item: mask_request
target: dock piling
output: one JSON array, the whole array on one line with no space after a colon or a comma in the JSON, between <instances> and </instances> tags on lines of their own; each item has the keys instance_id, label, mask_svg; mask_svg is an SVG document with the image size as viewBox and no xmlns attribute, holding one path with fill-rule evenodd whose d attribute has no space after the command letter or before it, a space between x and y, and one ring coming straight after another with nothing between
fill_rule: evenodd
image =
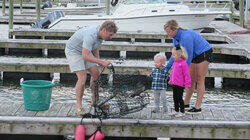
<instances>
[{"instance_id":1,"label":"dock piling","mask_svg":"<svg viewBox=\"0 0 250 140\"><path fill-rule=\"evenodd\" d=\"M106 15L110 15L110 0L106 0Z\"/></svg>"},{"instance_id":2,"label":"dock piling","mask_svg":"<svg viewBox=\"0 0 250 140\"><path fill-rule=\"evenodd\" d=\"M2 3L2 15L5 16L5 12L6 0L3 0Z\"/></svg>"},{"instance_id":3,"label":"dock piling","mask_svg":"<svg viewBox=\"0 0 250 140\"><path fill-rule=\"evenodd\" d=\"M244 0L240 0L239 2L240 14L240 26L244 28Z\"/></svg>"},{"instance_id":4,"label":"dock piling","mask_svg":"<svg viewBox=\"0 0 250 140\"><path fill-rule=\"evenodd\" d=\"M14 10L13 4L13 0L9 0L9 33L11 29L12 31L13 27L13 8ZM9 34L9 36L10 36L10 35Z\"/></svg>"},{"instance_id":5,"label":"dock piling","mask_svg":"<svg viewBox=\"0 0 250 140\"><path fill-rule=\"evenodd\" d=\"M60 82L60 73L51 73L52 83L56 84Z\"/></svg>"},{"instance_id":6,"label":"dock piling","mask_svg":"<svg viewBox=\"0 0 250 140\"><path fill-rule=\"evenodd\" d=\"M234 9L233 11L234 7L233 9L234 4L232 0L230 3L230 9L231 13L229 19L230 22L234 23L234 17L233 19L234 13Z\"/></svg>"},{"instance_id":7,"label":"dock piling","mask_svg":"<svg viewBox=\"0 0 250 140\"><path fill-rule=\"evenodd\" d=\"M3 71L0 71L0 85L4 84L3 83Z\"/></svg>"},{"instance_id":8,"label":"dock piling","mask_svg":"<svg viewBox=\"0 0 250 140\"><path fill-rule=\"evenodd\" d=\"M20 0L20 14L22 14L22 10L23 0Z\"/></svg>"},{"instance_id":9,"label":"dock piling","mask_svg":"<svg viewBox=\"0 0 250 140\"><path fill-rule=\"evenodd\" d=\"M126 51L120 51L120 58L122 58L126 59Z\"/></svg>"},{"instance_id":10,"label":"dock piling","mask_svg":"<svg viewBox=\"0 0 250 140\"><path fill-rule=\"evenodd\" d=\"M36 0L36 8L37 16L37 20L40 20L41 13L40 12L40 0Z\"/></svg>"},{"instance_id":11,"label":"dock piling","mask_svg":"<svg viewBox=\"0 0 250 140\"><path fill-rule=\"evenodd\" d=\"M48 49L43 49L42 51L43 57L48 57Z\"/></svg>"},{"instance_id":12,"label":"dock piling","mask_svg":"<svg viewBox=\"0 0 250 140\"><path fill-rule=\"evenodd\" d=\"M157 140L171 140L171 138L157 138Z\"/></svg>"},{"instance_id":13,"label":"dock piling","mask_svg":"<svg viewBox=\"0 0 250 140\"><path fill-rule=\"evenodd\" d=\"M249 13L248 9L250 9L250 7L247 7L250 5L247 3L250 3L250 1L246 0L245 7L245 23L248 23L248 13Z\"/></svg>"}]
</instances>

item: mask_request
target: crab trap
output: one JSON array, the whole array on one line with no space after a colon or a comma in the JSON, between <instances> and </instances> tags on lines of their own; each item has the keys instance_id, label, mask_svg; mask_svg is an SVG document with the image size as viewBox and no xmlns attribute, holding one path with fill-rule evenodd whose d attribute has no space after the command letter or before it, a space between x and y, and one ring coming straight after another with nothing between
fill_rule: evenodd
<instances>
[{"instance_id":1,"label":"crab trap","mask_svg":"<svg viewBox=\"0 0 250 140\"><path fill-rule=\"evenodd\" d=\"M113 66L109 66L111 67L107 67L111 70L111 74L110 74L105 77L101 77L101 76L95 81L93 87L92 85L92 89L94 93L92 98L92 102L94 102L94 115L101 118L116 118L132 113L137 112L141 110L149 104L150 102L149 94L145 91L150 88L151 80L151 79L146 76L141 75L127 74L116 74L114 69ZM99 99L99 93L103 94L101 95Z\"/></svg>"}]
</instances>

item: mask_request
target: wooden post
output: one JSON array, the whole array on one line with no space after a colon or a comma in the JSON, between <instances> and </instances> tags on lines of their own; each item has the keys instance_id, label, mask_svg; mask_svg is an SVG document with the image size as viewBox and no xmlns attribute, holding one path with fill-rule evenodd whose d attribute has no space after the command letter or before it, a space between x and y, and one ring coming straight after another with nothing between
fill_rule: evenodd
<instances>
[{"instance_id":1,"label":"wooden post","mask_svg":"<svg viewBox=\"0 0 250 140\"><path fill-rule=\"evenodd\" d=\"M40 0L36 0L36 8L37 16L37 20L40 20Z\"/></svg>"},{"instance_id":2,"label":"wooden post","mask_svg":"<svg viewBox=\"0 0 250 140\"><path fill-rule=\"evenodd\" d=\"M7 0L3 0L2 5L2 14L4 17L5 13L6 1Z\"/></svg>"},{"instance_id":3,"label":"wooden post","mask_svg":"<svg viewBox=\"0 0 250 140\"><path fill-rule=\"evenodd\" d=\"M9 33L11 29L12 31L13 27L13 8L14 10L13 5L13 0L9 0Z\"/></svg>"},{"instance_id":4,"label":"wooden post","mask_svg":"<svg viewBox=\"0 0 250 140\"><path fill-rule=\"evenodd\" d=\"M4 75L3 71L0 71L0 85L3 85L3 73Z\"/></svg>"},{"instance_id":5,"label":"wooden post","mask_svg":"<svg viewBox=\"0 0 250 140\"><path fill-rule=\"evenodd\" d=\"M250 7L248 7L248 5L250 2L250 1L246 0L246 1L245 5L246 3L245 8L245 23L248 23L248 10Z\"/></svg>"},{"instance_id":6,"label":"wooden post","mask_svg":"<svg viewBox=\"0 0 250 140\"><path fill-rule=\"evenodd\" d=\"M110 15L110 0L106 0L106 15Z\"/></svg>"},{"instance_id":7,"label":"wooden post","mask_svg":"<svg viewBox=\"0 0 250 140\"><path fill-rule=\"evenodd\" d=\"M239 0L240 16L240 26L243 27L244 27L244 0Z\"/></svg>"},{"instance_id":8,"label":"wooden post","mask_svg":"<svg viewBox=\"0 0 250 140\"><path fill-rule=\"evenodd\" d=\"M230 22L234 23L233 17L234 15L234 9L233 8L234 4L232 0L230 3L230 9L231 13L229 19Z\"/></svg>"},{"instance_id":9,"label":"wooden post","mask_svg":"<svg viewBox=\"0 0 250 140\"><path fill-rule=\"evenodd\" d=\"M171 140L171 138L157 138L157 140Z\"/></svg>"},{"instance_id":10,"label":"wooden post","mask_svg":"<svg viewBox=\"0 0 250 140\"><path fill-rule=\"evenodd\" d=\"M23 0L20 0L20 14L22 14L22 10L23 6L22 8Z\"/></svg>"},{"instance_id":11,"label":"wooden post","mask_svg":"<svg viewBox=\"0 0 250 140\"><path fill-rule=\"evenodd\" d=\"M100 0L98 0L98 6L101 6L101 4Z\"/></svg>"}]
</instances>

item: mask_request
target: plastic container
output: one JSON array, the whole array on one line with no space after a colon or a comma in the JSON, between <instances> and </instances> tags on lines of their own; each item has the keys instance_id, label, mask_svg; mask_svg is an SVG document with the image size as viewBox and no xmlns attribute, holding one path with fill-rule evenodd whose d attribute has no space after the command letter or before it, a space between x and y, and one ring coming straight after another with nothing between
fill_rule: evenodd
<instances>
[{"instance_id":1,"label":"plastic container","mask_svg":"<svg viewBox=\"0 0 250 140\"><path fill-rule=\"evenodd\" d=\"M23 91L23 97L25 109L28 110L33 111L37 111L48 110L50 106L51 95L52 93L52 88L54 85L51 81L39 80L27 80L29 81L25 81L21 82L22 89Z\"/></svg>"}]
</instances>

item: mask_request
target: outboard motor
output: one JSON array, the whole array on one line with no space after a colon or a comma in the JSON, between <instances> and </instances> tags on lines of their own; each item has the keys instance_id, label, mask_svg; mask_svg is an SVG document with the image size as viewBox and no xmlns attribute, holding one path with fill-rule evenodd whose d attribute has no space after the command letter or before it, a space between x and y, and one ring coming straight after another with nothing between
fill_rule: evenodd
<instances>
[{"instance_id":1,"label":"outboard motor","mask_svg":"<svg viewBox=\"0 0 250 140\"><path fill-rule=\"evenodd\" d=\"M65 16L64 12L62 11L51 11L53 12L49 12L48 15L48 16L41 20L35 21L34 25L32 25L32 28L36 28L47 29L51 23L52 23L56 20L60 18Z\"/></svg>"},{"instance_id":2,"label":"outboard motor","mask_svg":"<svg viewBox=\"0 0 250 140\"><path fill-rule=\"evenodd\" d=\"M44 8L52 8L52 3L50 1L46 1L41 8L42 9L44 10Z\"/></svg>"},{"instance_id":3,"label":"outboard motor","mask_svg":"<svg viewBox=\"0 0 250 140\"><path fill-rule=\"evenodd\" d=\"M112 0L111 3L112 6L115 6L118 2L118 0Z\"/></svg>"}]
</instances>

